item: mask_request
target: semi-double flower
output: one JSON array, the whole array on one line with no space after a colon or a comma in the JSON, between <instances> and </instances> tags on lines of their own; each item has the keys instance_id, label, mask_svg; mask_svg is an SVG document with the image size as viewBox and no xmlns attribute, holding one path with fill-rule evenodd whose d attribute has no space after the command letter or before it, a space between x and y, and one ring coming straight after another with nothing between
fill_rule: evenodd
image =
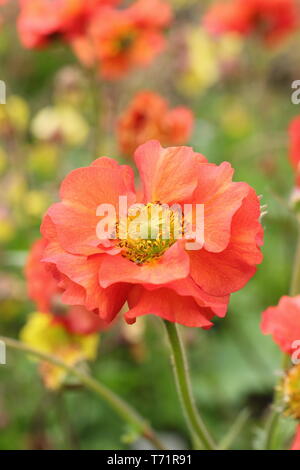
<instances>
[{"instance_id":1,"label":"semi-double flower","mask_svg":"<svg viewBox=\"0 0 300 470\"><path fill-rule=\"evenodd\" d=\"M170 321L193 327L208 328L212 326L211 319L216 315L222 318L226 313L230 294L242 288L255 273L256 267L262 260L261 249L263 232L260 222L260 202L254 190L246 183L232 181L233 171L229 163L225 162L218 166L207 162L205 158L188 147L161 148L159 141L150 141L138 148L135 157L143 189L135 192L133 169L120 165L114 160L105 157L97 159L90 166L72 171L63 181L60 192L61 201L51 206L45 216L42 225L42 233L47 245L44 251L43 260L59 280L64 302L75 305L83 305L89 310L97 311L102 319L108 322L113 320L124 304L129 305L125 314L127 322L132 323L141 315L154 314ZM143 203L146 214L155 206L161 206L162 210L158 220L150 222L157 226L162 226L165 220L177 221L178 213L173 207L203 207L204 221L203 243L193 244L193 250L188 248L191 242L190 235L177 238L171 235L166 240L160 231L155 239L151 237L137 238L130 236L119 240L120 220L116 221L114 233L99 240L97 228L100 220L98 208L103 204L115 207L118 215L120 207L120 196L127 198L129 208L134 203ZM126 213L127 221L132 221L132 214Z\"/></svg>"}]
</instances>

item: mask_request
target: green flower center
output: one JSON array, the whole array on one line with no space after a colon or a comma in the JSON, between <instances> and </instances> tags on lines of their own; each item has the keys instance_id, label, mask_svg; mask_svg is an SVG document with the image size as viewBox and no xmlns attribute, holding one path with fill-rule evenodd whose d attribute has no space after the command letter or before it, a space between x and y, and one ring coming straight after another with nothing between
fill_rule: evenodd
<instances>
[{"instance_id":1,"label":"green flower center","mask_svg":"<svg viewBox=\"0 0 300 470\"><path fill-rule=\"evenodd\" d=\"M121 249L122 256L139 265L151 262L160 258L178 239L182 238L184 231L183 219L180 212L178 212L158 203L149 203L139 207L135 207L133 211L129 212L126 220L119 222L116 229L117 237L119 240L118 244Z\"/></svg>"}]
</instances>

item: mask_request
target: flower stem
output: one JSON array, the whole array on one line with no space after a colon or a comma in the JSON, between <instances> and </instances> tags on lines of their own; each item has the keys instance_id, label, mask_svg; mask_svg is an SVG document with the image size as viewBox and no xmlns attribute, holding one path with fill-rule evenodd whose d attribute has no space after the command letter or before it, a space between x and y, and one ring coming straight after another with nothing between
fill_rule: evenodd
<instances>
[{"instance_id":1,"label":"flower stem","mask_svg":"<svg viewBox=\"0 0 300 470\"><path fill-rule=\"evenodd\" d=\"M248 422L249 419L251 415L248 409L246 408L241 411L238 415L236 419L233 423L227 434L224 436L218 445L218 448L222 450L226 450L230 448L232 444L235 440L241 433L241 432Z\"/></svg>"},{"instance_id":2,"label":"flower stem","mask_svg":"<svg viewBox=\"0 0 300 470\"><path fill-rule=\"evenodd\" d=\"M274 444L275 439L278 427L281 414L281 412L276 406L276 397L273 404L273 410L269 417L267 423L266 438L266 442L265 446L266 450L273 450Z\"/></svg>"},{"instance_id":3,"label":"flower stem","mask_svg":"<svg viewBox=\"0 0 300 470\"><path fill-rule=\"evenodd\" d=\"M99 156L100 147L102 135L102 126L100 120L102 104L101 85L98 75L96 70L91 70L91 94L92 116L92 134L91 149L93 158L98 158Z\"/></svg>"},{"instance_id":4,"label":"flower stem","mask_svg":"<svg viewBox=\"0 0 300 470\"><path fill-rule=\"evenodd\" d=\"M25 352L42 360L53 364L64 369L78 378L84 386L98 395L109 404L114 411L125 421L127 422L156 448L162 450L166 449L163 444L162 444L152 428L143 417L140 416L137 411L133 408L120 397L108 388L87 374L81 371L76 368L65 363L55 356L49 355L32 348L21 342L10 338L0 336L0 341L3 341L6 346L10 348Z\"/></svg>"},{"instance_id":5,"label":"flower stem","mask_svg":"<svg viewBox=\"0 0 300 470\"><path fill-rule=\"evenodd\" d=\"M215 449L215 445L196 407L192 392L187 360L183 343L176 324L164 320L164 321L171 350L171 358L178 391L186 420L189 429L194 443L197 448L203 448L207 450Z\"/></svg>"},{"instance_id":6,"label":"flower stem","mask_svg":"<svg viewBox=\"0 0 300 470\"><path fill-rule=\"evenodd\" d=\"M280 423L280 418L282 413L280 405L280 396L276 390L274 396L274 401L272 407L273 409L270 416L267 424L266 447L267 450L271 450L273 448L273 444L278 427ZM297 222L297 232L298 230L297 239L297 244L294 258L293 267L292 277L290 287L289 295L292 297L298 295L300 292L300 220L298 217ZM281 367L284 372L289 368L290 360L290 356L285 353L282 354Z\"/></svg>"}]
</instances>

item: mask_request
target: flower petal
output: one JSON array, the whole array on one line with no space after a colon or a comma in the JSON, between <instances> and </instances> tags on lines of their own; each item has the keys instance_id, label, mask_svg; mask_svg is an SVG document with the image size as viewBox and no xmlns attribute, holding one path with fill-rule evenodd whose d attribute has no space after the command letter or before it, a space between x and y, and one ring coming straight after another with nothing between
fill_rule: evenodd
<instances>
[{"instance_id":1,"label":"flower petal","mask_svg":"<svg viewBox=\"0 0 300 470\"><path fill-rule=\"evenodd\" d=\"M245 198L241 207L234 216L232 220L231 237L228 247L220 253L210 253L204 249L197 251L189 251L191 266L191 276L200 287L206 292L212 295L221 296L227 295L238 290L244 286L254 274L256 270L256 265L262 261L262 255L259 248L262 243L262 229L259 222L260 212L260 203L253 189L250 189L247 198Z\"/></svg>"},{"instance_id":2,"label":"flower petal","mask_svg":"<svg viewBox=\"0 0 300 470\"><path fill-rule=\"evenodd\" d=\"M193 196L193 202L197 204L204 204L204 247L207 251L214 252L222 252L227 246L230 239L232 218L241 205L243 200L248 194L250 187L245 183L238 183L232 182L233 170L231 166L227 161L218 166L214 164L202 164L199 169L198 176L199 174L198 184Z\"/></svg>"},{"instance_id":3,"label":"flower petal","mask_svg":"<svg viewBox=\"0 0 300 470\"><path fill-rule=\"evenodd\" d=\"M134 187L132 170L120 166L108 161L110 159L99 159L91 167L81 168L70 173L62 183L60 192L63 202L51 205L46 215L50 218L55 226L58 239L62 247L67 251L74 254L89 255L105 251L105 248L114 247L114 243L110 243L106 240L100 240L97 234L97 225L101 219L97 215L97 209L100 204L112 204L111 226L114 227L119 209L119 196L127 196L128 205L130 205L135 201L135 197L133 193ZM103 246L99 246L101 242Z\"/></svg>"},{"instance_id":4,"label":"flower petal","mask_svg":"<svg viewBox=\"0 0 300 470\"><path fill-rule=\"evenodd\" d=\"M196 303L201 307L209 307L217 316L224 317L227 311L229 300L229 296L219 297L209 295L202 290L193 280L190 276L186 278L176 281L171 282L165 285L165 287L172 290L181 296L193 297ZM158 287L154 285L144 284L144 287L148 290L154 291Z\"/></svg>"},{"instance_id":5,"label":"flower petal","mask_svg":"<svg viewBox=\"0 0 300 470\"><path fill-rule=\"evenodd\" d=\"M106 289L102 288L99 283L99 270L104 256L110 255L97 255L86 257L85 256L73 255L64 251L58 243L52 242L46 248L43 261L54 264L59 273L64 276L61 282L65 291L62 298L63 302L74 305L74 298L81 302L75 303L78 305L83 305L90 311L97 310L101 318L107 322L111 322L121 309L126 299L128 289L127 285L116 284ZM78 291L75 287L78 286Z\"/></svg>"},{"instance_id":6,"label":"flower petal","mask_svg":"<svg viewBox=\"0 0 300 470\"><path fill-rule=\"evenodd\" d=\"M293 297L283 296L280 300L278 306L268 308L264 311L262 319L261 328L264 334L271 334L274 340L284 352L291 354L295 349L293 347L293 343L300 340L300 296Z\"/></svg>"},{"instance_id":7,"label":"flower petal","mask_svg":"<svg viewBox=\"0 0 300 470\"><path fill-rule=\"evenodd\" d=\"M292 445L291 450L300 450L300 425L298 425L297 428L295 437Z\"/></svg>"},{"instance_id":8,"label":"flower petal","mask_svg":"<svg viewBox=\"0 0 300 470\"><path fill-rule=\"evenodd\" d=\"M100 281L100 285L105 288L119 282L136 283L140 284L143 283L158 285L162 285L169 282L187 277L189 270L189 258L183 248L181 243L178 242L166 251L166 252L160 259L141 265L136 264L128 259L120 255L111 256L107 255L103 257L103 261L101 265L99 275Z\"/></svg>"},{"instance_id":9,"label":"flower petal","mask_svg":"<svg viewBox=\"0 0 300 470\"><path fill-rule=\"evenodd\" d=\"M159 202L168 204L179 203L190 198L197 185L197 171L195 171L195 166L198 162L198 156L190 147L172 147L165 149L161 147L158 141L153 140L142 145L135 151L135 159L143 183L145 199L148 202Z\"/></svg>"},{"instance_id":10,"label":"flower petal","mask_svg":"<svg viewBox=\"0 0 300 470\"><path fill-rule=\"evenodd\" d=\"M140 286L135 286L130 292L128 298L128 302L130 309L125 315L126 321L133 324L138 316L153 314L169 321L174 322L191 327L199 327L207 329L214 325L209 321L215 314L208 308L199 307L192 297L183 297L177 294L172 290L165 288L158 289L154 291L149 291Z\"/></svg>"}]
</instances>

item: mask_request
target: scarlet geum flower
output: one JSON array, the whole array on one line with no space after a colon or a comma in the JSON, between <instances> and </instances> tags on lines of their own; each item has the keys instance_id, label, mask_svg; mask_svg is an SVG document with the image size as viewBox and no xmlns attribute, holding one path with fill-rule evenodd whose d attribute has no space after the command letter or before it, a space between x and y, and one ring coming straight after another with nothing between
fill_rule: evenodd
<instances>
[{"instance_id":1,"label":"scarlet geum flower","mask_svg":"<svg viewBox=\"0 0 300 470\"><path fill-rule=\"evenodd\" d=\"M299 24L299 6L296 0L229 0L217 2L210 8L204 18L204 25L208 31L214 34L221 34L231 32L244 36L256 35L262 38L267 45L275 45L296 29Z\"/></svg>"},{"instance_id":2,"label":"scarlet geum flower","mask_svg":"<svg viewBox=\"0 0 300 470\"><path fill-rule=\"evenodd\" d=\"M189 326L208 328L212 326L211 320L215 315L223 317L226 312L230 294L242 288L254 274L263 257L260 250L263 232L260 222L260 202L255 192L247 183L232 183L233 170L228 162L217 165L208 163L205 158L188 147L162 148L158 141L151 141L139 147L135 153L135 159L143 186L142 195L138 198L135 190L133 170L129 167L120 165L114 160L105 157L97 159L90 166L73 171L63 181L60 192L61 202L51 206L44 218L41 229L47 244L43 254L43 260L49 268L54 271L64 291L64 301L72 304L83 305L89 310L97 310L100 317L107 322L112 321L127 301L128 307L125 317L128 323L132 323L141 315L154 314L170 321ZM203 204L205 217L204 244L194 251L186 250L186 239L170 240L164 245L160 239L119 240L115 237L99 240L96 232L98 223L97 208L102 204L114 205L118 214L119 196L128 198L129 205L142 201L148 207L154 204Z\"/></svg>"},{"instance_id":3,"label":"scarlet geum flower","mask_svg":"<svg viewBox=\"0 0 300 470\"><path fill-rule=\"evenodd\" d=\"M277 344L284 353L291 354L295 353L297 346L296 342L300 340L300 296L291 297L283 296L276 307L269 307L262 313L262 319L261 328L264 334L271 334L275 343Z\"/></svg>"},{"instance_id":4,"label":"scarlet geum flower","mask_svg":"<svg viewBox=\"0 0 300 470\"><path fill-rule=\"evenodd\" d=\"M163 34L164 29L168 26L171 20L171 11L170 6L165 0L138 0L125 9L110 8L100 9L93 17L86 34L79 37L74 38L73 47L80 60L87 66L97 66L102 76L108 79L118 79L133 68L139 66L146 66L150 64L157 54L161 52L166 44Z\"/></svg>"},{"instance_id":5,"label":"scarlet geum flower","mask_svg":"<svg viewBox=\"0 0 300 470\"><path fill-rule=\"evenodd\" d=\"M119 146L122 152L126 155L132 155L138 146L152 139L157 139L164 145L183 145L189 138L192 131L194 120L193 114L187 107L181 106L170 109L167 101L158 94L150 91L143 91L136 95L119 119L118 124L118 136Z\"/></svg>"},{"instance_id":6,"label":"scarlet geum flower","mask_svg":"<svg viewBox=\"0 0 300 470\"><path fill-rule=\"evenodd\" d=\"M120 0L20 0L20 12L17 24L20 37L23 45L28 48L39 48L49 44L55 39L60 39L68 41L72 38L84 33L88 25L91 18L97 9L108 5L112 6L118 4Z\"/></svg>"},{"instance_id":7,"label":"scarlet geum flower","mask_svg":"<svg viewBox=\"0 0 300 470\"><path fill-rule=\"evenodd\" d=\"M274 341L284 353L291 355L291 360L295 365L287 370L281 380L278 387L279 396L281 397L284 413L298 420L300 419L300 367L299 363L300 347L300 296L291 297L285 296L280 299L277 306L266 309L263 313L261 328L264 334L271 334ZM298 445L298 435L292 448L296 449Z\"/></svg>"}]
</instances>

